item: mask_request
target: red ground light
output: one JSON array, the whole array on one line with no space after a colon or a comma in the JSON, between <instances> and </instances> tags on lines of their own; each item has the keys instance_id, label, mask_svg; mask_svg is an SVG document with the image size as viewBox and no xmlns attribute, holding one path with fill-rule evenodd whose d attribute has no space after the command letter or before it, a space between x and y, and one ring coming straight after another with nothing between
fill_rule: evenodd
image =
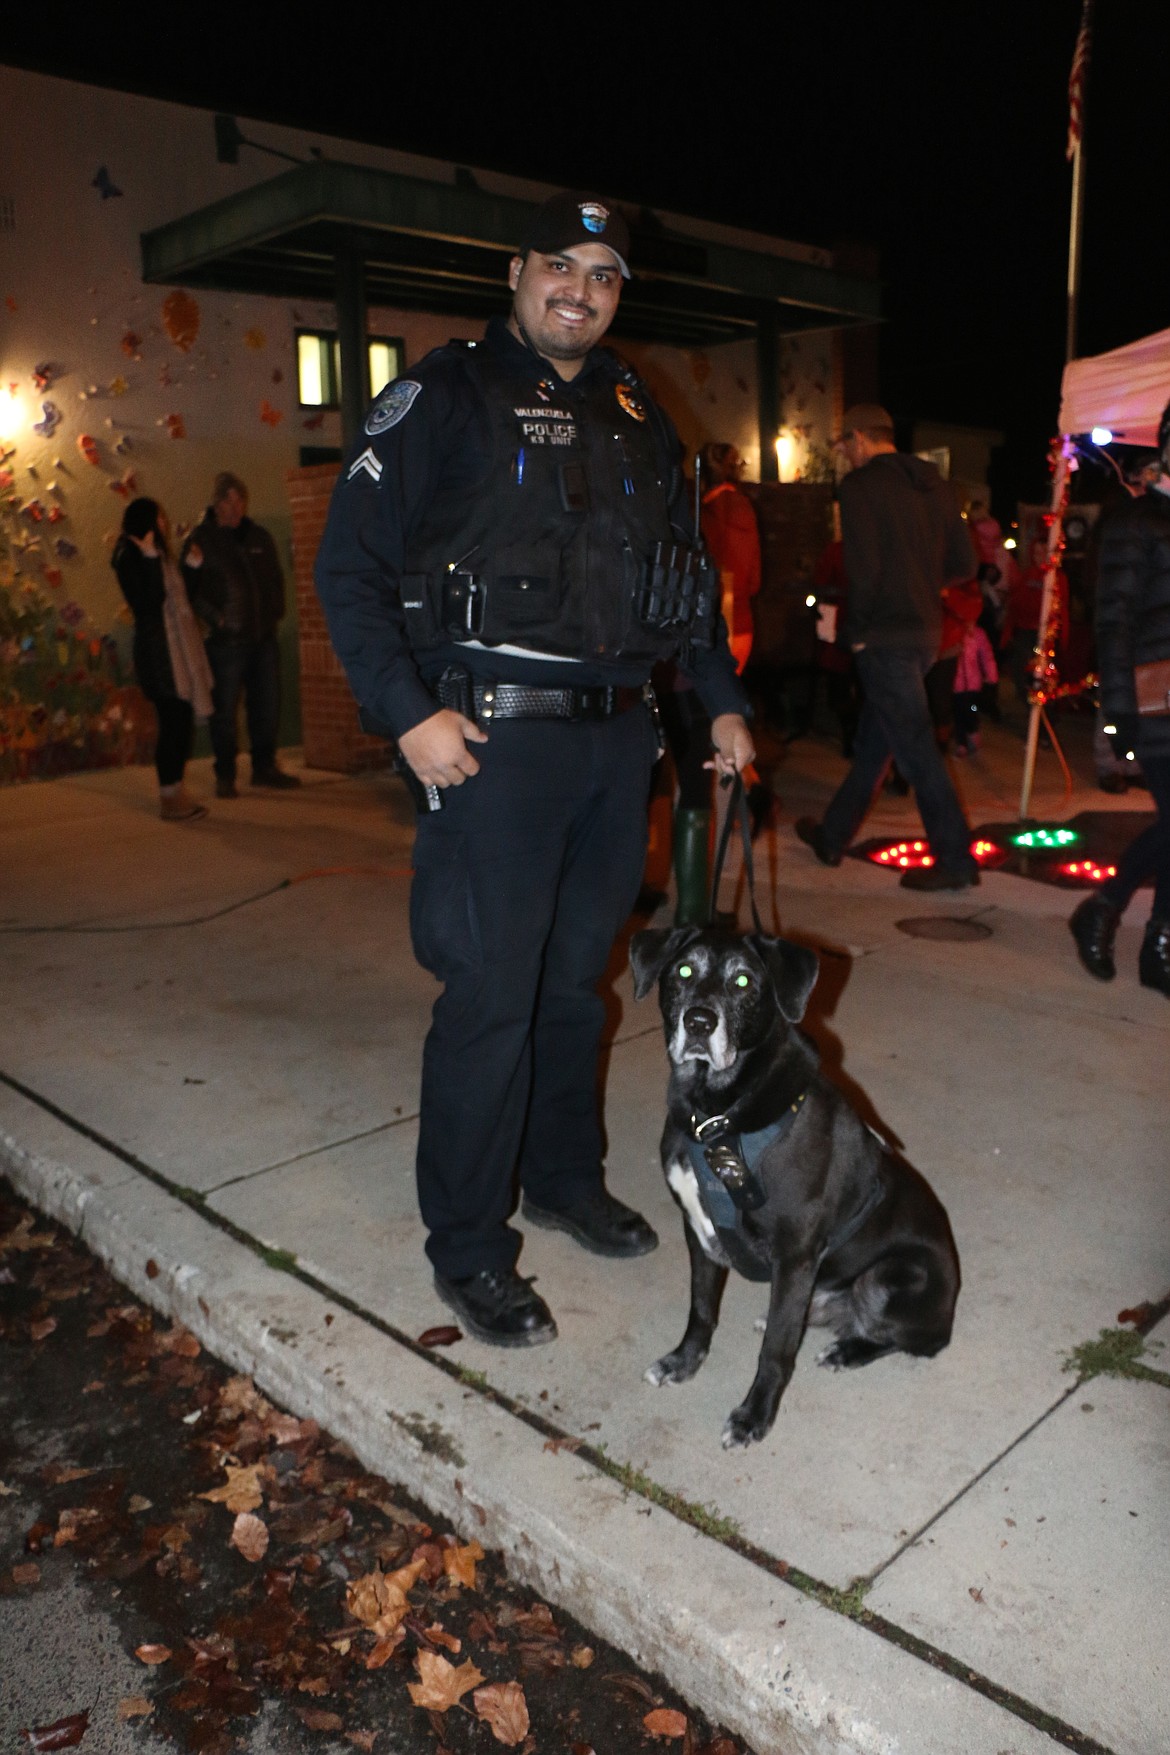
<instances>
[{"instance_id":1,"label":"red ground light","mask_svg":"<svg viewBox=\"0 0 1170 1755\"><path fill-rule=\"evenodd\" d=\"M930 867L935 863L926 840L902 841L875 846L866 855L874 863L889 868L905 869ZM981 867L1002 863L1007 857L1007 853L994 842L981 838L971 842L970 852Z\"/></svg>"},{"instance_id":2,"label":"red ground light","mask_svg":"<svg viewBox=\"0 0 1170 1755\"><path fill-rule=\"evenodd\" d=\"M1059 869L1064 876L1083 882L1099 884L1116 875L1116 865L1103 865L1091 859L1062 863Z\"/></svg>"}]
</instances>

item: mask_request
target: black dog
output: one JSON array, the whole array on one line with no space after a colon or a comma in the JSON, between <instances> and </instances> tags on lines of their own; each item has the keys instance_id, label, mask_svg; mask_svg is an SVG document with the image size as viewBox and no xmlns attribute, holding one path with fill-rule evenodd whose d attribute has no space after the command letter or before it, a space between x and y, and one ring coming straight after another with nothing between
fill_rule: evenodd
<instances>
[{"instance_id":1,"label":"black dog","mask_svg":"<svg viewBox=\"0 0 1170 1755\"><path fill-rule=\"evenodd\" d=\"M816 1049L797 1028L819 969L814 952L779 938L683 927L639 932L632 940L630 956L638 999L658 980L671 1073L661 1150L664 1173L683 1214L691 1265L691 1308L683 1341L645 1373L653 1384L678 1383L693 1377L709 1351L729 1267L772 1286L755 1381L724 1427L723 1446L738 1447L764 1438L773 1423L807 1323L831 1327L839 1337L818 1362L835 1367L863 1365L895 1349L930 1357L948 1344L960 1281L958 1257L944 1209L926 1182L858 1117L837 1089L819 1073Z\"/></svg>"}]
</instances>

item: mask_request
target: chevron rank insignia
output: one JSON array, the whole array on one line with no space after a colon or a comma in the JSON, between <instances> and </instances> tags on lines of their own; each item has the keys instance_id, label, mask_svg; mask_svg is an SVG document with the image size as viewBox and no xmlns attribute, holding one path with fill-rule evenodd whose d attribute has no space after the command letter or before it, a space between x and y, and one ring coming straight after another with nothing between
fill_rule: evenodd
<instances>
[{"instance_id":1,"label":"chevron rank insignia","mask_svg":"<svg viewBox=\"0 0 1170 1755\"><path fill-rule=\"evenodd\" d=\"M359 473L366 472L376 485L379 484L383 471L384 465L376 456L371 448L367 447L355 460L351 465L347 474L347 480L352 481Z\"/></svg>"},{"instance_id":2,"label":"chevron rank insignia","mask_svg":"<svg viewBox=\"0 0 1170 1755\"><path fill-rule=\"evenodd\" d=\"M411 380L400 379L393 381L384 388L371 406L365 422L365 432L370 436L377 436L400 422L409 411L422 388L421 384Z\"/></svg>"}]
</instances>

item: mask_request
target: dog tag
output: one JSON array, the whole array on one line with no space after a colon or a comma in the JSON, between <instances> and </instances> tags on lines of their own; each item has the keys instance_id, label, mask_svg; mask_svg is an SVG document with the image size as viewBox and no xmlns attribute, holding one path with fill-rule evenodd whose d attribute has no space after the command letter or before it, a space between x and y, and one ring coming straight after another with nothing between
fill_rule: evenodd
<instances>
[{"instance_id":1,"label":"dog tag","mask_svg":"<svg viewBox=\"0 0 1170 1755\"><path fill-rule=\"evenodd\" d=\"M709 1167L727 1191L736 1207L742 1211L751 1211L763 1204L766 1198L758 1180L735 1150L730 1145L718 1144L705 1150L704 1156Z\"/></svg>"}]
</instances>

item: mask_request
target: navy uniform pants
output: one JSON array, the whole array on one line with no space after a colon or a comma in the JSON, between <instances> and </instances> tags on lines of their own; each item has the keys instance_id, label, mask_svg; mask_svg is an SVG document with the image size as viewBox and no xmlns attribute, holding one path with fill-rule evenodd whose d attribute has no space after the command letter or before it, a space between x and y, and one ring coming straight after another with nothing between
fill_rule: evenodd
<instances>
[{"instance_id":1,"label":"navy uniform pants","mask_svg":"<svg viewBox=\"0 0 1170 1755\"><path fill-rule=\"evenodd\" d=\"M488 727L489 743L471 746L482 771L444 794L444 809L418 818L410 928L416 957L443 984L424 1049L416 1178L429 1258L440 1275L455 1278L514 1265L522 1239L508 1224L518 1182L538 1205L560 1209L601 1186L603 1149L598 1091L598 1055L606 1008L598 990L616 935L632 910L644 873L649 783L658 748L649 713L640 706L600 722L497 721Z\"/></svg>"}]
</instances>

